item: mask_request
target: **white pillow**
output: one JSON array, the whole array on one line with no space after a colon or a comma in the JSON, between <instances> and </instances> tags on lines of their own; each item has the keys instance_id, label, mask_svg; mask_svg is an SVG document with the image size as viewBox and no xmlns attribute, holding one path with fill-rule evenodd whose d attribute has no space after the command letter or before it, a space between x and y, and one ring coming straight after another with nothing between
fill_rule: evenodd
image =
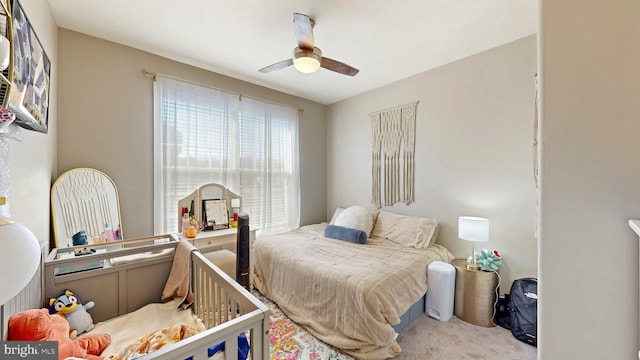
<instances>
[{"instance_id":1,"label":"white pillow","mask_svg":"<svg viewBox=\"0 0 640 360\"><path fill-rule=\"evenodd\" d=\"M332 225L335 225L335 222L337 218L344 209L343 207L337 207L335 210L333 215L330 221L331 226Z\"/></svg>"},{"instance_id":2,"label":"white pillow","mask_svg":"<svg viewBox=\"0 0 640 360\"><path fill-rule=\"evenodd\" d=\"M352 206L343 210L338 214L333 223L334 225L357 229L364 231L368 237L373 227L373 220L372 215L369 210L361 206Z\"/></svg>"}]
</instances>

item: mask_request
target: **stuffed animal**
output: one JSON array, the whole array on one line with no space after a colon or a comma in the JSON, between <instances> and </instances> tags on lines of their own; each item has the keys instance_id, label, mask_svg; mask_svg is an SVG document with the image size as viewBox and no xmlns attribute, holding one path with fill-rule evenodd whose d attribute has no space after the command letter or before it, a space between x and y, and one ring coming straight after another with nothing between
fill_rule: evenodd
<instances>
[{"instance_id":1,"label":"stuffed animal","mask_svg":"<svg viewBox=\"0 0 640 360\"><path fill-rule=\"evenodd\" d=\"M481 251L475 254L477 260L477 264L479 265L482 270L489 271L496 271L503 266L503 260L500 254L497 250L491 251L483 249Z\"/></svg>"},{"instance_id":2,"label":"stuffed animal","mask_svg":"<svg viewBox=\"0 0 640 360\"><path fill-rule=\"evenodd\" d=\"M77 339L73 340L69 337L69 323L62 317L58 315L49 313L48 309L45 308L41 309L33 309L19 312L10 317L8 324L7 340L12 341L58 341L58 359L61 360L71 357L85 358L95 360L103 358L99 356L111 342L110 336L106 334L87 334Z\"/></svg>"},{"instance_id":3,"label":"stuffed animal","mask_svg":"<svg viewBox=\"0 0 640 360\"><path fill-rule=\"evenodd\" d=\"M65 293L56 298L50 298L49 305L49 312L52 314L56 314L64 316L70 325L70 336L73 340L77 336L94 328L92 316L86 311L96 304L92 301L82 305L79 298L70 290L66 290Z\"/></svg>"}]
</instances>

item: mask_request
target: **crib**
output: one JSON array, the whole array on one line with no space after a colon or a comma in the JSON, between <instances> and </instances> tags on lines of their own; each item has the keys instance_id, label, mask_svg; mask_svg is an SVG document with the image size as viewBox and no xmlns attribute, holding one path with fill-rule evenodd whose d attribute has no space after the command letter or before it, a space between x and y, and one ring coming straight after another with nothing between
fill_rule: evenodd
<instances>
[{"instance_id":1,"label":"crib","mask_svg":"<svg viewBox=\"0 0 640 360\"><path fill-rule=\"evenodd\" d=\"M79 256L65 255L66 249L54 249L47 257L43 267L43 297L48 298L69 289L95 302L95 306L89 311L96 323L127 314L151 303L158 303L172 266L174 251L179 240L175 234L125 241L121 244L104 249L105 245L95 247L103 249L88 255ZM195 298L190 310L203 322L206 329L198 334L148 354L138 359L191 359L195 360L211 358L211 347L224 343L226 349L238 349L238 334L247 334L250 341L250 359L269 359L269 321L270 309L212 263L198 251L192 251L191 256L191 285ZM225 351L224 358L228 360L237 360L237 351ZM117 262L109 259L128 259Z\"/></svg>"}]
</instances>

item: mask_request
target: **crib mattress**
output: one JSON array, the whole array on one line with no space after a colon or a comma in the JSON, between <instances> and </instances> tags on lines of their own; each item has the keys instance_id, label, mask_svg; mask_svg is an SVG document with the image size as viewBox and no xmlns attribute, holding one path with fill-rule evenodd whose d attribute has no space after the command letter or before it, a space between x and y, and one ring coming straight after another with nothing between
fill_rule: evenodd
<instances>
[{"instance_id":1,"label":"crib mattress","mask_svg":"<svg viewBox=\"0 0 640 360\"><path fill-rule=\"evenodd\" d=\"M189 310L182 310L178 308L178 301L174 300L164 303L155 303L149 304L137 310L112 319L97 323L91 333L110 334L112 342L103 352L100 356L108 356L114 354L138 338L160 329L178 324L184 324L203 332L206 329L202 321Z\"/></svg>"}]
</instances>

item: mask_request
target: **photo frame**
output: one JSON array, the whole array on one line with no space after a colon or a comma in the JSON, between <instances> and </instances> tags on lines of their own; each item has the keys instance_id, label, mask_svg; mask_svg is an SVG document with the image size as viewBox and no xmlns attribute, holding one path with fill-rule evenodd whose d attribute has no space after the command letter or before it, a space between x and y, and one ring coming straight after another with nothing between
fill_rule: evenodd
<instances>
[{"instance_id":1,"label":"photo frame","mask_svg":"<svg viewBox=\"0 0 640 360\"><path fill-rule=\"evenodd\" d=\"M6 105L16 116L15 123L24 128L44 133L48 133L48 118L49 108L51 63L23 8L18 0L9 0L11 4L10 8L12 15L11 22L12 42L12 57L10 76L11 84Z\"/></svg>"}]
</instances>

